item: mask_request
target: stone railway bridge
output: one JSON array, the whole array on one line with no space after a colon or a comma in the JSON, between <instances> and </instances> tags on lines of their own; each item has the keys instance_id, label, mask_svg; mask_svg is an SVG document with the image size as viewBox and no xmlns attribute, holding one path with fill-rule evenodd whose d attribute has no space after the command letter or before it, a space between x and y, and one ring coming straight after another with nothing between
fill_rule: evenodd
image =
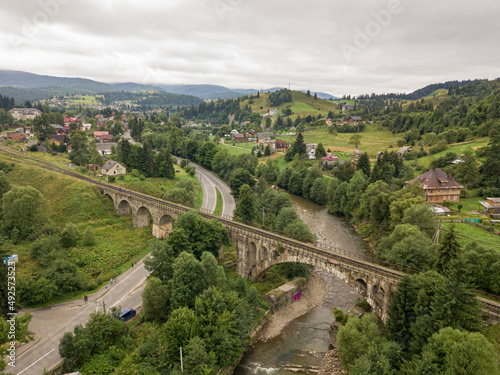
<instances>
[{"instance_id":1,"label":"stone railway bridge","mask_svg":"<svg viewBox=\"0 0 500 375\"><path fill-rule=\"evenodd\" d=\"M318 267L330 272L346 282L362 295L381 319L385 322L387 318L387 312L392 294L396 291L398 282L405 275L395 270L375 264L361 255L334 248L328 250L312 245L274 234L267 231L232 221L232 217L218 217L205 213L200 214L207 219L216 219L226 228L237 249L237 273L242 276L256 280L260 279L269 268L277 264L289 262L300 262ZM189 211L189 208L101 182L19 153L9 149L1 143L0 150L16 156L22 155L26 158L48 169L63 173L99 186L103 194L108 195L113 201L115 210L122 215L132 215L134 227L146 227L153 223L153 235L158 238L165 238L172 229L172 222L181 214ZM482 303L484 318L487 324L500 324L500 303L479 297Z\"/></svg>"},{"instance_id":2,"label":"stone railway bridge","mask_svg":"<svg viewBox=\"0 0 500 375\"><path fill-rule=\"evenodd\" d=\"M242 276L256 280L260 279L269 268L280 263L295 262L307 264L324 269L341 279L353 288L366 299L377 315L385 322L387 318L387 313L392 294L396 291L399 280L403 277L404 273L366 261L367 257L340 249L323 249L312 244L305 243L271 233L261 229L235 222L228 218L217 217L206 213L200 214L207 219L216 219L226 228L237 250L237 273ZM102 189L103 194L108 195L113 201L115 210L122 215L131 215L134 227L147 227L152 223L152 231L154 236L158 238L165 238L172 229L172 222L181 214L190 210L189 208L135 192L92 180ZM500 323L500 304L482 298L485 319L489 324Z\"/></svg>"}]
</instances>

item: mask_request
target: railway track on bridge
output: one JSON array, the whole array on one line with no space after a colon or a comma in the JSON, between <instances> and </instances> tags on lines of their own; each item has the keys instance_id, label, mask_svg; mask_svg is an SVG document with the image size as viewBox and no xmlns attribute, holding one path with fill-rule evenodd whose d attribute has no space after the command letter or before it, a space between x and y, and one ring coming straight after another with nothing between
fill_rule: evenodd
<instances>
[{"instance_id":1,"label":"railway track on bridge","mask_svg":"<svg viewBox=\"0 0 500 375\"><path fill-rule=\"evenodd\" d=\"M201 216L207 219L214 219L219 221L223 226L240 234L243 234L257 239L263 237L273 240L292 251L297 253L315 257L320 261L330 262L332 261L341 262L341 265L348 268L353 267L375 273L378 276L393 280L400 280L409 270L401 268L404 272L401 272L379 264L373 263L379 261L359 254L352 253L343 249L333 248L327 250L315 245L288 238L268 231L241 223L222 217L218 217L208 213L200 212ZM131 190L125 189L84 176L30 156L24 153L13 150L8 147L2 142L0 146L0 150L6 153L35 163L47 169L71 176L95 185L112 190L121 194L125 194L147 203L152 203L158 207L167 207L172 212L181 214L189 211L193 209L184 206L140 193ZM500 318L500 297L488 294L478 290L479 298L483 305L483 309ZM480 297L485 295L490 298Z\"/></svg>"}]
</instances>

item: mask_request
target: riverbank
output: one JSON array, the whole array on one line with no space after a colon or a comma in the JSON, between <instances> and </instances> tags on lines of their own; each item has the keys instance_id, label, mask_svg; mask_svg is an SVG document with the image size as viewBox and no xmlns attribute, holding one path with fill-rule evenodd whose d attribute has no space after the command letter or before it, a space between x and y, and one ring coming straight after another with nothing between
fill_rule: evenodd
<instances>
[{"instance_id":1,"label":"riverbank","mask_svg":"<svg viewBox=\"0 0 500 375\"><path fill-rule=\"evenodd\" d=\"M295 301L274 313L267 321L262 329L257 341L265 342L278 336L282 333L283 329L294 320L305 314L322 303L327 293L327 287L326 282L316 271L312 271L309 279L300 299Z\"/></svg>"}]
</instances>

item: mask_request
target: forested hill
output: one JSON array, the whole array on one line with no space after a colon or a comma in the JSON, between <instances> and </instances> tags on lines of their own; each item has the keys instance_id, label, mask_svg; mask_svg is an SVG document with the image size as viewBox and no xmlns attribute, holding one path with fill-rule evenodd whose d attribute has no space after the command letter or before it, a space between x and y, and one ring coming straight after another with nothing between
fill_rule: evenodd
<instances>
[{"instance_id":1,"label":"forested hill","mask_svg":"<svg viewBox=\"0 0 500 375\"><path fill-rule=\"evenodd\" d=\"M487 136L492 128L500 122L500 80L493 81L481 81L461 87L453 86L446 92L434 97L422 98L416 101L371 99L359 99L355 113L365 118L379 123L387 127L394 133L411 132L405 135L406 141L410 142L412 138L417 139L419 135L431 133L439 134L448 131L452 142L460 141L461 137L456 136L457 131L466 137L471 136Z\"/></svg>"}]
</instances>

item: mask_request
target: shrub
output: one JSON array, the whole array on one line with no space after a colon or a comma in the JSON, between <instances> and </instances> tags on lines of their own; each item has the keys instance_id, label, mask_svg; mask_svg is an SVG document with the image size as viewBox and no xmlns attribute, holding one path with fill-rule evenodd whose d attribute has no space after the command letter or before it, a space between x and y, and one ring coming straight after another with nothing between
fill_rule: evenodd
<instances>
[{"instance_id":1,"label":"shrub","mask_svg":"<svg viewBox=\"0 0 500 375\"><path fill-rule=\"evenodd\" d=\"M84 246L92 246L96 245L97 241L96 240L95 233L92 227L88 226L85 230L83 236L83 240L82 242Z\"/></svg>"}]
</instances>

